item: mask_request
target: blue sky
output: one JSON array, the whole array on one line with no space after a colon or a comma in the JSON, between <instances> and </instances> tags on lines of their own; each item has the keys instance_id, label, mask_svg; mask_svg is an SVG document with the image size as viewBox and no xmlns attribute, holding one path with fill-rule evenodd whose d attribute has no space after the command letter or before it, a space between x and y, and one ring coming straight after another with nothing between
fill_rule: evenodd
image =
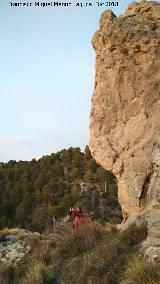
<instances>
[{"instance_id":1,"label":"blue sky","mask_svg":"<svg viewBox=\"0 0 160 284\"><path fill-rule=\"evenodd\" d=\"M0 116L0 161L17 160L29 160L43 156L71 146L79 147L83 150L88 141L89 133L89 121L90 103L93 90L95 66L95 55L91 43L91 38L98 27L99 17L101 13L106 8L95 7L71 7L67 8L57 7L10 7L8 0L0 0L0 37L1 41L0 48L0 103L1 107ZM122 13L132 1L128 0L119 0L119 7L113 10L118 15ZM25 0L23 2L35 2Z\"/></svg>"}]
</instances>

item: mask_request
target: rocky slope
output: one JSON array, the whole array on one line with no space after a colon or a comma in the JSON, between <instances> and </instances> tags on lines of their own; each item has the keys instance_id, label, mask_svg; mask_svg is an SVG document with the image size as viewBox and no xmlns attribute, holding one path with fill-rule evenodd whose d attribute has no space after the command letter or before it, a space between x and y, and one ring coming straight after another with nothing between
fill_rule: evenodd
<instances>
[{"instance_id":1,"label":"rocky slope","mask_svg":"<svg viewBox=\"0 0 160 284\"><path fill-rule=\"evenodd\" d=\"M160 122L160 16L160 3L156 2L148 2L142 1L139 3L133 2L124 15L117 17L110 11L105 11L101 16L99 29L95 34L93 38L92 43L96 53L96 71L94 93L92 100L92 108L90 116L90 148L93 158L107 170L111 170L116 176L118 180L119 200L122 208L125 224L135 220L139 220L140 224L146 222L148 229L148 238L145 244L146 250L146 254L155 259L159 259L160 251L160 231Z\"/></svg>"},{"instance_id":2,"label":"rocky slope","mask_svg":"<svg viewBox=\"0 0 160 284\"><path fill-rule=\"evenodd\" d=\"M0 232L0 266L3 264L9 266L7 265L13 264L17 264L23 260L26 256L28 257L32 255L36 247L39 245L40 247L47 246L53 243L59 239L59 234L66 226L68 224L69 216L67 216L64 218L58 223L56 229L52 226L50 231L41 234L38 232L33 232L23 229L16 228L10 229L5 229L1 231ZM1 284L1 280L0 278L0 282Z\"/></svg>"}]
</instances>

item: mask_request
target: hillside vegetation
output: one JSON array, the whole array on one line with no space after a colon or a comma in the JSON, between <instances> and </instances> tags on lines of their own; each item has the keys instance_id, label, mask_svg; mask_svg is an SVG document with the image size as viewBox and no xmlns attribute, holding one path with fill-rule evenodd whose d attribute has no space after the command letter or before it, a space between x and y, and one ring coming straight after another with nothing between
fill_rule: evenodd
<instances>
[{"instance_id":1,"label":"hillside vegetation","mask_svg":"<svg viewBox=\"0 0 160 284\"><path fill-rule=\"evenodd\" d=\"M21 161L17 162L12 160L7 163L0 163L0 194L1 198L0 209L0 228L9 227L15 227L26 228L30 230L34 230L43 231L49 223L49 216L59 218L64 217L68 212L70 206L81 206L84 211L96 218L106 221L119 222L121 219L121 213L119 204L117 198L117 187L116 180L110 172L106 171L99 166L92 157L87 145L83 154L79 148L73 148L65 149L49 156L45 156L37 161L34 159L29 162Z\"/></svg>"},{"instance_id":2,"label":"hillside vegetation","mask_svg":"<svg viewBox=\"0 0 160 284\"><path fill-rule=\"evenodd\" d=\"M143 260L143 256L139 251L139 244L146 238L147 232L145 227L138 228L132 225L126 230L122 232L117 232L116 227L112 225L103 225L96 221L84 220L76 229L72 229L71 225L67 225L59 231L58 239L42 244L40 240L36 239L32 239L32 251L18 265L0 266L0 283L7 284L70 284L75 283L80 284L84 283L89 284L160 284L160 276L159 271L153 263Z\"/></svg>"}]
</instances>

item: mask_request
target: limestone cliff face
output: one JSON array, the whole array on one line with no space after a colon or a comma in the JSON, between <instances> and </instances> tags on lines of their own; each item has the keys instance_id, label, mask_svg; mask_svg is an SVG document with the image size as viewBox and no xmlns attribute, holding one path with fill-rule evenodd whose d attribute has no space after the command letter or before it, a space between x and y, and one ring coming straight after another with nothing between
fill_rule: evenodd
<instances>
[{"instance_id":1,"label":"limestone cliff face","mask_svg":"<svg viewBox=\"0 0 160 284\"><path fill-rule=\"evenodd\" d=\"M135 218L142 215L148 225L149 235L151 238L156 235L160 238L160 3L156 2L148 2L142 1L139 4L135 2L129 6L125 14L117 18L111 11L105 11L101 16L99 29L95 34L93 38L92 43L96 53L96 71L94 91L92 102L92 108L90 116L90 139L89 144L93 157L107 170L111 170L116 176L118 180L119 199L125 220Z\"/></svg>"}]
</instances>

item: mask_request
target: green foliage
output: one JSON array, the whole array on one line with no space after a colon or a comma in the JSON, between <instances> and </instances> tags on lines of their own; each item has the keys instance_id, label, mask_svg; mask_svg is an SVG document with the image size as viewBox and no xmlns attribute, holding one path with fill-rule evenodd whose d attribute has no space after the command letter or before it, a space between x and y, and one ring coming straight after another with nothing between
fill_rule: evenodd
<instances>
[{"instance_id":1,"label":"green foliage","mask_svg":"<svg viewBox=\"0 0 160 284\"><path fill-rule=\"evenodd\" d=\"M102 168L98 167L100 168L97 168L96 175L97 173L97 181L101 181L105 182L106 178L106 171Z\"/></svg>"},{"instance_id":2,"label":"green foliage","mask_svg":"<svg viewBox=\"0 0 160 284\"><path fill-rule=\"evenodd\" d=\"M94 173L89 169L85 172L84 179L86 182L93 182L94 180Z\"/></svg>"},{"instance_id":3,"label":"green foliage","mask_svg":"<svg viewBox=\"0 0 160 284\"><path fill-rule=\"evenodd\" d=\"M79 168L73 168L70 174L73 179L80 179L82 177L81 172Z\"/></svg>"},{"instance_id":4,"label":"green foliage","mask_svg":"<svg viewBox=\"0 0 160 284\"><path fill-rule=\"evenodd\" d=\"M67 150L65 149L49 156L45 156L37 161L34 158L31 162L15 161L10 161L7 163L0 163L0 194L1 198L0 209L0 229L7 227L13 227L18 226L33 230L43 231L49 223L48 215L58 218L64 217L68 212L70 206L82 206L83 211L90 213L94 213L94 217L98 218L102 218L100 203L100 199L105 199L108 206L114 211L115 208L120 208L117 199L117 186L112 174L104 170L96 163L92 157L88 146L87 145L83 154L79 148L75 148L71 147ZM112 214L104 213L104 220L108 221L112 216ZM104 181L108 182L107 183L108 192L104 193ZM86 183L86 187L83 191L81 185L82 182Z\"/></svg>"}]
</instances>

